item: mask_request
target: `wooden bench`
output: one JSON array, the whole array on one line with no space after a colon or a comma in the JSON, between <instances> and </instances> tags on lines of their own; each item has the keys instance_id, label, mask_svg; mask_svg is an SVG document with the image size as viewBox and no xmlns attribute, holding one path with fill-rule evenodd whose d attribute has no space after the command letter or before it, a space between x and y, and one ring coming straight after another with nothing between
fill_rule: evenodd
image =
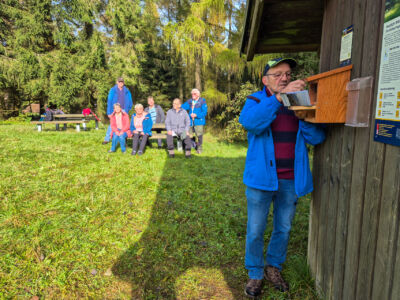
<instances>
[{"instance_id":1,"label":"wooden bench","mask_svg":"<svg viewBox=\"0 0 400 300\"><path fill-rule=\"evenodd\" d=\"M154 123L152 129L152 136L149 137L149 140L153 140L164 139L166 140L167 136L167 131L164 123ZM183 149L182 145L182 141L179 139L177 139L177 150L180 151ZM161 133L158 132L161 131Z\"/></svg>"},{"instance_id":2,"label":"wooden bench","mask_svg":"<svg viewBox=\"0 0 400 300\"><path fill-rule=\"evenodd\" d=\"M83 120L68 120L70 121L65 120L61 122L64 124L64 128L66 128L67 124L76 124L76 131L80 132L80 124L84 124L85 126L83 127L86 127L86 123L89 121ZM56 126L56 130L59 130L59 122L55 121L31 121L31 124L36 124L38 127L38 132L41 132L42 130L42 125L45 124L55 124Z\"/></svg>"},{"instance_id":3,"label":"wooden bench","mask_svg":"<svg viewBox=\"0 0 400 300\"><path fill-rule=\"evenodd\" d=\"M55 114L57 115L53 115L54 119L54 120L58 120L75 121L75 120L90 121L94 120L95 122L95 129L97 130L99 129L98 124L98 120L94 117L96 116L91 115L75 114ZM82 122L84 130L86 130L86 122ZM65 129L67 123L62 122L65 124L64 127Z\"/></svg>"},{"instance_id":4,"label":"wooden bench","mask_svg":"<svg viewBox=\"0 0 400 300\"><path fill-rule=\"evenodd\" d=\"M95 127L98 131L98 120L92 115L84 116L86 115L80 114L57 114L53 115L54 120L50 121L33 121L30 123L38 125L38 132L42 131L42 125L45 124L55 124L56 128L56 130L59 130L59 124L64 124L64 128L62 129L66 130L67 128L67 124L76 124L76 129L79 133L80 129L80 124L82 124L84 130L86 130L86 125L89 121L94 120L96 125L95 126ZM41 117L45 117L45 115L41 115Z\"/></svg>"}]
</instances>

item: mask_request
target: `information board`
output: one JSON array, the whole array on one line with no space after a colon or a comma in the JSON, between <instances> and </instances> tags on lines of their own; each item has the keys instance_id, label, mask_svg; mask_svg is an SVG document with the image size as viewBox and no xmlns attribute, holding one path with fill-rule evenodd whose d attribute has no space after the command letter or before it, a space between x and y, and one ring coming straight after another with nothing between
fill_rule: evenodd
<instances>
[{"instance_id":1,"label":"information board","mask_svg":"<svg viewBox=\"0 0 400 300\"><path fill-rule=\"evenodd\" d=\"M343 30L342 33L341 45L340 54L340 66L346 66L351 64L352 41L353 39L353 25L351 25Z\"/></svg>"},{"instance_id":2,"label":"information board","mask_svg":"<svg viewBox=\"0 0 400 300\"><path fill-rule=\"evenodd\" d=\"M400 146L400 0L386 0L385 14L382 43L379 78L377 96L377 102L375 116L375 129L374 140L385 143Z\"/></svg>"}]
</instances>

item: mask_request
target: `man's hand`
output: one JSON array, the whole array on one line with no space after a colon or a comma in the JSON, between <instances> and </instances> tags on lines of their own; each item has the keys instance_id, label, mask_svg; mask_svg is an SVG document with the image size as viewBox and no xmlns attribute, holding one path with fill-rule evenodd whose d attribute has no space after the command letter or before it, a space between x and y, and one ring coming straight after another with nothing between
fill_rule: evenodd
<instances>
[{"instance_id":1,"label":"man's hand","mask_svg":"<svg viewBox=\"0 0 400 300\"><path fill-rule=\"evenodd\" d=\"M189 116L191 116L191 118L196 118L197 116L197 114L193 113Z\"/></svg>"},{"instance_id":2,"label":"man's hand","mask_svg":"<svg viewBox=\"0 0 400 300\"><path fill-rule=\"evenodd\" d=\"M134 132L133 130L133 134L137 134L139 132L135 130Z\"/></svg>"},{"instance_id":3,"label":"man's hand","mask_svg":"<svg viewBox=\"0 0 400 300\"><path fill-rule=\"evenodd\" d=\"M299 91L304 90L306 84L305 81L301 80L298 80L291 82L280 92L282 93L286 93Z\"/></svg>"},{"instance_id":4,"label":"man's hand","mask_svg":"<svg viewBox=\"0 0 400 300\"><path fill-rule=\"evenodd\" d=\"M140 136L141 134L143 137L144 133L145 132L140 132Z\"/></svg>"},{"instance_id":5,"label":"man's hand","mask_svg":"<svg viewBox=\"0 0 400 300\"><path fill-rule=\"evenodd\" d=\"M169 135L172 135L172 131L167 131L168 136Z\"/></svg>"},{"instance_id":6,"label":"man's hand","mask_svg":"<svg viewBox=\"0 0 400 300\"><path fill-rule=\"evenodd\" d=\"M286 93L299 91L304 90L306 83L304 80L297 80L292 82L291 82L280 92L282 93ZM277 100L282 103L283 100L282 99L279 92L276 95Z\"/></svg>"}]
</instances>

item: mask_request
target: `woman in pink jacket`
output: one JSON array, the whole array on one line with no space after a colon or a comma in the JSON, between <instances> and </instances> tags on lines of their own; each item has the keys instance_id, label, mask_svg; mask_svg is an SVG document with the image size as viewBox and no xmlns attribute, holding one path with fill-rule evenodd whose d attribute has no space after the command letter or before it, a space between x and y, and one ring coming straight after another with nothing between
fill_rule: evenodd
<instances>
[{"instance_id":1,"label":"woman in pink jacket","mask_svg":"<svg viewBox=\"0 0 400 300\"><path fill-rule=\"evenodd\" d=\"M111 153L115 152L119 142L121 146L122 153L126 153L126 138L131 136L130 127L129 115L121 109L120 103L114 103L114 111L110 118L110 124L112 132L111 131L112 144L111 149L107 152Z\"/></svg>"}]
</instances>

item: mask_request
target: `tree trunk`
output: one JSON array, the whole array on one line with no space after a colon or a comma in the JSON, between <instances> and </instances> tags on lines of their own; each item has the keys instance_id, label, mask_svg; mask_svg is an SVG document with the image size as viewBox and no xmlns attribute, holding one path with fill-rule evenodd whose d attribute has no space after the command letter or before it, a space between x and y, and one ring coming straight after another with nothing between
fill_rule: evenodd
<instances>
[{"instance_id":1,"label":"tree trunk","mask_svg":"<svg viewBox=\"0 0 400 300\"><path fill-rule=\"evenodd\" d=\"M200 92L202 88L201 83L201 59L199 54L196 54L195 59L195 86Z\"/></svg>"},{"instance_id":2,"label":"tree trunk","mask_svg":"<svg viewBox=\"0 0 400 300\"><path fill-rule=\"evenodd\" d=\"M232 45L232 33L231 35L232 29L232 23L233 5L232 1L228 1L228 35L228 48L230 49Z\"/></svg>"},{"instance_id":3,"label":"tree trunk","mask_svg":"<svg viewBox=\"0 0 400 300\"><path fill-rule=\"evenodd\" d=\"M178 84L179 92L179 97L183 102L184 100L184 87L183 89L184 75L183 76L184 69L182 65L180 68L181 71L179 73L179 80Z\"/></svg>"},{"instance_id":4,"label":"tree trunk","mask_svg":"<svg viewBox=\"0 0 400 300\"><path fill-rule=\"evenodd\" d=\"M231 98L231 75L229 71L228 74L228 78L227 76L228 86L228 100L232 99Z\"/></svg>"}]
</instances>

